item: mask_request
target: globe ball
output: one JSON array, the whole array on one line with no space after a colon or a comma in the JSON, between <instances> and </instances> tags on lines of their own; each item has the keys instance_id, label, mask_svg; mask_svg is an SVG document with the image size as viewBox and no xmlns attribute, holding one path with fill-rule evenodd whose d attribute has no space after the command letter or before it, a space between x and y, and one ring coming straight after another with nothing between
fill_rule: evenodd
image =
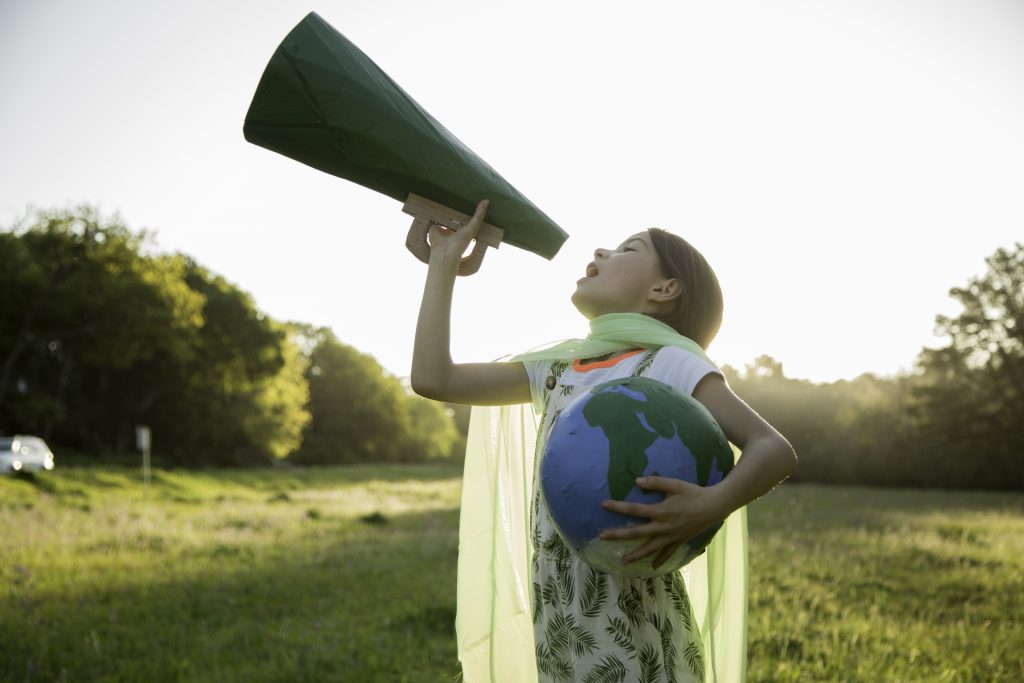
<instances>
[{"instance_id":1,"label":"globe ball","mask_svg":"<svg viewBox=\"0 0 1024 683\"><path fill-rule=\"evenodd\" d=\"M605 529L643 524L649 520L604 509L600 503L606 499L651 504L664 500L665 494L659 491L644 491L635 485L636 477L657 476L678 479L702 486L711 486L722 480L733 467L733 451L719 425L701 403L664 382L644 377L614 379L592 387L558 413L543 450L539 473L542 495L555 528L569 548L588 563L610 574L637 577L652 577L675 571L702 553L722 524L717 523L680 546L668 560L655 569L651 566L656 554L622 566L621 559L648 539L600 539L599 534Z\"/></svg>"}]
</instances>

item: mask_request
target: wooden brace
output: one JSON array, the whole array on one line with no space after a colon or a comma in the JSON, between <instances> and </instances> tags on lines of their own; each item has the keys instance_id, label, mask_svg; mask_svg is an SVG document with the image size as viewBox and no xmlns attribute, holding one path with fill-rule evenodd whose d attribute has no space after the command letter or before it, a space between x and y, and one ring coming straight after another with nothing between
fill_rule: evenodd
<instances>
[{"instance_id":1,"label":"wooden brace","mask_svg":"<svg viewBox=\"0 0 1024 683\"><path fill-rule=\"evenodd\" d=\"M438 224L456 231L466 225L472 217L417 195L410 193L401 210L415 218L407 234L406 247L421 261L429 264L430 250L428 235L431 225ZM504 235L504 230L485 222L480 227L475 239L476 243L471 253L461 259L457 275L465 276L473 274L479 270L488 246L498 249Z\"/></svg>"}]
</instances>

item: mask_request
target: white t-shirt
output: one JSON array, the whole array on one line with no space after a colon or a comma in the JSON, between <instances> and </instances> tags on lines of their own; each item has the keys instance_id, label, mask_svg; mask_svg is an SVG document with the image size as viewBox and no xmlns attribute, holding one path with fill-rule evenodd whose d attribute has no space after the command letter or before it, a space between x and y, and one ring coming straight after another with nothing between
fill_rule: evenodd
<instances>
[{"instance_id":1,"label":"white t-shirt","mask_svg":"<svg viewBox=\"0 0 1024 683\"><path fill-rule=\"evenodd\" d=\"M534 549L531 586L536 653L540 683L598 681L646 681L692 683L704 680L703 650L697 626L693 622L683 580L678 571L654 578L624 577L604 572L580 560L564 543L552 523L540 492L539 473L543 446L558 413L585 390L612 379L640 375L661 381L691 396L699 381L717 369L704 359L678 347L617 352L607 359L589 363L578 361L525 361L535 408L543 416L538 434L531 519L531 536Z\"/></svg>"}]
</instances>

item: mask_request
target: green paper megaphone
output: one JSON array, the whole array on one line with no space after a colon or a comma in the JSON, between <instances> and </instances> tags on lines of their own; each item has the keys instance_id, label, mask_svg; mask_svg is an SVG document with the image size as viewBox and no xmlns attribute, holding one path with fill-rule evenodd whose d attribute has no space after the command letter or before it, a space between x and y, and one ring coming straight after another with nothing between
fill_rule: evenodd
<instances>
[{"instance_id":1,"label":"green paper megaphone","mask_svg":"<svg viewBox=\"0 0 1024 683\"><path fill-rule=\"evenodd\" d=\"M491 200L486 223L479 231L475 251L462 262L460 275L477 270L487 246L497 247L502 241L551 259L568 237L564 231L421 107L359 49L315 13L310 13L288 34L272 56L260 80L242 129L246 140L333 175L343 178L404 202L403 210L415 217L407 239L407 247L424 262L430 257L426 234L432 222L456 229L466 223L481 198Z\"/></svg>"}]
</instances>

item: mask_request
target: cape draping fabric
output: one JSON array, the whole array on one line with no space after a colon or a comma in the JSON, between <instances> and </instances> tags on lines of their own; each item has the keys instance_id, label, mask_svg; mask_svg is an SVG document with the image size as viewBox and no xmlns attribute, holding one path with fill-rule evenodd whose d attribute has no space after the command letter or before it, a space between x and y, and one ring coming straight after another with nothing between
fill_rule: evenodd
<instances>
[{"instance_id":1,"label":"cape draping fabric","mask_svg":"<svg viewBox=\"0 0 1024 683\"><path fill-rule=\"evenodd\" d=\"M529 531L538 426L543 404L532 404L472 408L465 463L460 518L456 629L458 654L466 683L523 683L537 680L533 632L530 569L533 551ZM745 680L747 633L747 528L745 507L731 513L704 553L681 570L703 641L708 683L738 683ZM584 359L624 349L677 346L707 358L701 346L647 315L617 312L592 319L588 338L568 340L507 359L511 361Z\"/></svg>"}]
</instances>

